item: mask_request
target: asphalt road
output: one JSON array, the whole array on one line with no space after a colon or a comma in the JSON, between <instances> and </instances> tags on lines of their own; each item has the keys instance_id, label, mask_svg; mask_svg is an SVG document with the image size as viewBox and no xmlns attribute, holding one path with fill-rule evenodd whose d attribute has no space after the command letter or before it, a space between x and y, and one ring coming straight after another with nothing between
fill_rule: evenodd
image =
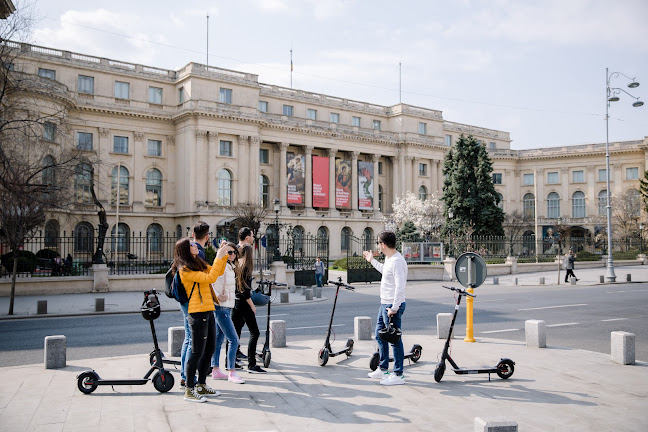
<instances>
[{"instance_id":1,"label":"asphalt road","mask_svg":"<svg viewBox=\"0 0 648 432\"><path fill-rule=\"evenodd\" d=\"M636 334L636 359L648 361L648 283L614 284L615 285L526 287L518 286L483 286L476 289L474 336L524 341L524 321L528 319L546 320L548 345L610 353L610 332L620 330ZM153 348L149 323L138 313L128 314L7 320L0 321L0 366L9 366L43 363L44 336L62 334L67 337L67 359L74 360L123 355L148 354ZM403 327L406 343L415 342L415 334L436 334L436 313L453 313L455 300L452 292L442 289L439 283L408 283L406 309L403 319ZM329 320L335 292L333 288L324 288L323 295L329 299L324 302L277 306L272 309L271 318L286 320L288 340L324 339ZM379 299L377 286L359 284L355 292L341 291L333 324L336 341L332 343L334 349L343 346L347 337L353 336L353 316L370 316L374 323ZM161 348L166 351L167 328L182 325L182 314L178 312L164 312L155 324ZM462 301L455 330L457 336L465 335L465 305ZM265 337L266 308L259 308L258 319L262 332L259 349ZM242 340L246 343L247 333L243 332ZM464 343L460 338L452 343Z\"/></svg>"}]
</instances>

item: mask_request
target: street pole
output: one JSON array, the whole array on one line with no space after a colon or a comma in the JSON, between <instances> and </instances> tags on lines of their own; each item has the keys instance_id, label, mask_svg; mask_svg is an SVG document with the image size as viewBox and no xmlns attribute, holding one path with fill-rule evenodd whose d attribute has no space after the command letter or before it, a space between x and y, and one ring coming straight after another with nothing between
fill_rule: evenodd
<instances>
[{"instance_id":1,"label":"street pole","mask_svg":"<svg viewBox=\"0 0 648 432\"><path fill-rule=\"evenodd\" d=\"M606 68L606 112L605 116L606 124L606 192L607 199L606 206L607 228L608 248L608 254L606 276L606 282L615 282L616 276L614 271L612 238L611 211L610 171L609 138L609 116L608 112L609 108L610 88L609 84L610 80L610 76L608 74L608 68Z\"/></svg>"}]
</instances>

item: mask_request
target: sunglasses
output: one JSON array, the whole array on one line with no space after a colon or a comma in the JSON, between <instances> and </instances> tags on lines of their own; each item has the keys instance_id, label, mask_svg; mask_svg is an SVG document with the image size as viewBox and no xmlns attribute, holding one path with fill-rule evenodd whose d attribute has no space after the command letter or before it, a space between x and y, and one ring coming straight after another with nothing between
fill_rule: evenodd
<instances>
[{"instance_id":1,"label":"sunglasses","mask_svg":"<svg viewBox=\"0 0 648 432\"><path fill-rule=\"evenodd\" d=\"M385 244L381 241L376 241L376 244L377 246L381 244Z\"/></svg>"},{"instance_id":2,"label":"sunglasses","mask_svg":"<svg viewBox=\"0 0 648 432\"><path fill-rule=\"evenodd\" d=\"M193 242L190 242L190 247L197 247L197 243Z\"/></svg>"},{"instance_id":3,"label":"sunglasses","mask_svg":"<svg viewBox=\"0 0 648 432\"><path fill-rule=\"evenodd\" d=\"M229 255L235 255L238 253L234 250L231 250L227 252Z\"/></svg>"}]
</instances>

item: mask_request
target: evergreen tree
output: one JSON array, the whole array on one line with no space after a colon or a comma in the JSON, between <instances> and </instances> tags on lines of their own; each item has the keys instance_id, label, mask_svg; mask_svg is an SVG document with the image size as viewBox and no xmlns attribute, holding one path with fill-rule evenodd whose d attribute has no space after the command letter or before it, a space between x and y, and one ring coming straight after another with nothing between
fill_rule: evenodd
<instances>
[{"instance_id":1,"label":"evergreen tree","mask_svg":"<svg viewBox=\"0 0 648 432\"><path fill-rule=\"evenodd\" d=\"M644 207L646 212L648 212L648 171L647 169L644 173L644 177L640 180L640 191L643 201Z\"/></svg>"},{"instance_id":2,"label":"evergreen tree","mask_svg":"<svg viewBox=\"0 0 648 432\"><path fill-rule=\"evenodd\" d=\"M477 236L504 235L503 225L504 217L504 211L497 206L500 200L492 181L492 163L484 146L479 143L471 136L466 137L462 135L455 145L447 154L445 158L443 171L444 175L443 198L447 223L443 230L444 234L461 235L472 228L472 234ZM448 219L448 211L451 207L453 211L453 217Z\"/></svg>"}]
</instances>

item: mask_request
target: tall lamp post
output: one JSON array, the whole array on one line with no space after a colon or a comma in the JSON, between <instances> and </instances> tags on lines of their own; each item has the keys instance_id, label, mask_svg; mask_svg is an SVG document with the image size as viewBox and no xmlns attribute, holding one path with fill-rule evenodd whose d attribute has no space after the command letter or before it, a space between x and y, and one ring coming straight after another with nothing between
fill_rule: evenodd
<instances>
[{"instance_id":1,"label":"tall lamp post","mask_svg":"<svg viewBox=\"0 0 648 432\"><path fill-rule=\"evenodd\" d=\"M449 248L450 246L449 256L454 256L453 249L452 239L453 233L452 227L451 227L450 231L450 235ZM451 221L453 218L453 210L454 209L450 208L448 210L448 216Z\"/></svg>"},{"instance_id":2,"label":"tall lamp post","mask_svg":"<svg viewBox=\"0 0 648 432\"><path fill-rule=\"evenodd\" d=\"M631 78L624 74L619 72L614 72L610 73L606 67L606 113L605 117L606 123L606 189L607 201L606 205L607 225L608 249L608 253L606 277L606 282L615 282L616 278L613 261L612 230L610 178L609 132L609 116L608 111L610 106L610 102L615 102L620 100L619 96L621 91L636 100L632 104L633 107L641 107L643 102L623 89L610 86L610 79L622 76L631 81L627 86L629 88L637 88L640 84L633 78Z\"/></svg>"},{"instance_id":3,"label":"tall lamp post","mask_svg":"<svg viewBox=\"0 0 648 432\"><path fill-rule=\"evenodd\" d=\"M274 199L275 224L276 236L274 252L273 261L280 261L281 259L279 248L279 227L278 216L281 209L280 200L278 199Z\"/></svg>"},{"instance_id":4,"label":"tall lamp post","mask_svg":"<svg viewBox=\"0 0 648 432\"><path fill-rule=\"evenodd\" d=\"M639 228L640 244L640 254L644 255L643 254L643 236L644 224L643 222L639 224Z\"/></svg>"}]
</instances>

